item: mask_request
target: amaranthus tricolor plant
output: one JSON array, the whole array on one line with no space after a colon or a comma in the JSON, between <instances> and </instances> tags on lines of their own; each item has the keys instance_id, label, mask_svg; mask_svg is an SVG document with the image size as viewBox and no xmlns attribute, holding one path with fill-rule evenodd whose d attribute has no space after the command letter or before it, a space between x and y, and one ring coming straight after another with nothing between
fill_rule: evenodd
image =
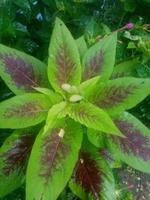
<instances>
[{"instance_id":1,"label":"amaranthus tricolor plant","mask_svg":"<svg viewBox=\"0 0 150 200\"><path fill-rule=\"evenodd\" d=\"M137 78L131 77L132 71L127 62L117 66L114 69L117 39L117 32L107 35L92 46L88 48L83 37L75 41L70 32L60 19L56 20L49 48L48 67L43 63L35 58L19 51L0 44L0 74L5 83L13 92L16 96L13 97L0 103L0 129L15 129L12 134L5 141L0 150L0 197L4 196L21 186L25 181L26 187L26 200L54 200L58 199L60 194L68 184L71 189L80 199L87 200L116 200L115 186L115 182L108 156L108 150L113 159L117 161L122 161L135 168L144 172L150 173L150 130L136 118L127 111L143 100L146 96L150 94L150 79ZM130 64L132 67L132 60Z\"/></svg>"}]
</instances>

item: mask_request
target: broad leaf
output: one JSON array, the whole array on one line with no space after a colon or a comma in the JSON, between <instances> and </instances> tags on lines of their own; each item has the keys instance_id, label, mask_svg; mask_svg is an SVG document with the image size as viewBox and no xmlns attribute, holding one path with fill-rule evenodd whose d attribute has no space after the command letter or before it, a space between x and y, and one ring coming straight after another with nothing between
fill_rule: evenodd
<instances>
[{"instance_id":1,"label":"broad leaf","mask_svg":"<svg viewBox=\"0 0 150 200\"><path fill-rule=\"evenodd\" d=\"M35 130L31 129L21 129L13 132L12 135L7 138L0 150L0 197L2 197L6 195L21 186L25 179L25 172L28 159L35 137Z\"/></svg>"},{"instance_id":2,"label":"broad leaf","mask_svg":"<svg viewBox=\"0 0 150 200\"><path fill-rule=\"evenodd\" d=\"M80 83L81 75L81 71L80 58L76 43L71 34L67 28L61 20L57 18L56 20L54 29L52 35L49 50L49 61L48 72L49 80L51 84L56 91L60 91L61 89L62 84L66 83L72 85L77 85Z\"/></svg>"},{"instance_id":3,"label":"broad leaf","mask_svg":"<svg viewBox=\"0 0 150 200\"><path fill-rule=\"evenodd\" d=\"M26 92L30 92L34 90L33 87L40 87L49 86L47 75L46 65L42 63L42 62L35 58L19 51L5 46L0 44L0 75L1 77L10 89L16 94L21 94Z\"/></svg>"},{"instance_id":4,"label":"broad leaf","mask_svg":"<svg viewBox=\"0 0 150 200\"><path fill-rule=\"evenodd\" d=\"M150 130L145 126L140 121L130 114L126 112L125 113L118 117L114 119L115 124L126 137L127 138L121 138L114 136L108 138L108 146L116 159L124 161L126 163L136 169L145 172L150 173Z\"/></svg>"},{"instance_id":5,"label":"broad leaf","mask_svg":"<svg viewBox=\"0 0 150 200\"><path fill-rule=\"evenodd\" d=\"M119 130L114 124L113 122L107 113L101 109L89 103L83 102L78 103L70 104L68 107L68 113L69 117L70 117L76 121L88 127L93 129L102 131L106 133L109 133L122 136Z\"/></svg>"},{"instance_id":6,"label":"broad leaf","mask_svg":"<svg viewBox=\"0 0 150 200\"><path fill-rule=\"evenodd\" d=\"M129 60L121 63L115 66L114 70L112 74L111 79L113 79L123 77L137 77L137 75L136 71L139 65L140 64L138 59L137 58L135 59Z\"/></svg>"},{"instance_id":7,"label":"broad leaf","mask_svg":"<svg viewBox=\"0 0 150 200\"><path fill-rule=\"evenodd\" d=\"M74 172L72 182L71 180L70 186L73 192L83 200L100 200L98 199L105 200L115 200L115 184L112 172L107 163L101 155L94 146L90 144L86 144L86 148L82 149L80 154L79 159Z\"/></svg>"},{"instance_id":8,"label":"broad leaf","mask_svg":"<svg viewBox=\"0 0 150 200\"><path fill-rule=\"evenodd\" d=\"M115 63L116 46L117 40L117 33L114 33L110 35L105 37L95 44L95 45L88 49L88 50L83 59L83 64L84 70L83 79L85 80L93 77L97 75L100 75L104 78L108 79L110 76L113 70L113 67Z\"/></svg>"},{"instance_id":9,"label":"broad leaf","mask_svg":"<svg viewBox=\"0 0 150 200\"><path fill-rule=\"evenodd\" d=\"M14 97L11 98L0 103L0 128L10 128L14 129L19 128L23 128L35 125L41 122L46 118L48 111L51 106L51 104L46 96L42 94L35 94L37 93L32 94L28 93L28 94L21 95Z\"/></svg>"},{"instance_id":10,"label":"broad leaf","mask_svg":"<svg viewBox=\"0 0 150 200\"><path fill-rule=\"evenodd\" d=\"M150 79L135 78L123 77L125 78L120 78L108 81L106 84L100 84L96 91L95 91L93 95L91 95L91 100L93 103L107 111L110 115L114 115L120 113L125 110L129 109L135 106L140 102L149 94L150 94Z\"/></svg>"},{"instance_id":11,"label":"broad leaf","mask_svg":"<svg viewBox=\"0 0 150 200\"><path fill-rule=\"evenodd\" d=\"M59 120L57 125L49 130L44 136L41 132L38 136L33 147L33 148L29 162L27 173L27 189L26 200L38 200L40 199L45 200L51 199L56 200L66 185L72 173L74 167L78 158L78 153L81 145L82 139L82 133L79 125L72 121L66 121L64 120L61 124Z\"/></svg>"},{"instance_id":12,"label":"broad leaf","mask_svg":"<svg viewBox=\"0 0 150 200\"><path fill-rule=\"evenodd\" d=\"M84 36L82 36L80 37L76 40L76 42L79 52L81 60L88 49L86 42L84 38Z\"/></svg>"}]
</instances>

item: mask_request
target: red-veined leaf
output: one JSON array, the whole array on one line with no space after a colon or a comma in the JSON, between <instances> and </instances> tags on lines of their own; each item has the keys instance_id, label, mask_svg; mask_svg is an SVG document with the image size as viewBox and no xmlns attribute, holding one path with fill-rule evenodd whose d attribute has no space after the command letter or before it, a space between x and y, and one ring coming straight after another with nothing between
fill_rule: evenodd
<instances>
[{"instance_id":1,"label":"red-veined leaf","mask_svg":"<svg viewBox=\"0 0 150 200\"><path fill-rule=\"evenodd\" d=\"M115 118L114 121L116 125L120 130L126 137L124 138L120 138L115 136L109 137L108 138L108 146L116 158L123 161L133 167L144 172L150 173L150 130L145 126L140 121L130 114L126 112L121 115L120 116Z\"/></svg>"},{"instance_id":2,"label":"red-veined leaf","mask_svg":"<svg viewBox=\"0 0 150 200\"><path fill-rule=\"evenodd\" d=\"M88 50L83 59L83 66L84 68L83 79L86 80L93 77L97 75L100 75L104 78L108 79L110 76L113 70L113 67L115 63L116 46L117 40L117 32L105 37L98 42L90 48Z\"/></svg>"},{"instance_id":3,"label":"red-veined leaf","mask_svg":"<svg viewBox=\"0 0 150 200\"><path fill-rule=\"evenodd\" d=\"M90 128L97 130L102 131L106 133L109 133L122 136L121 135L121 133L119 130L114 124L112 120L107 113L103 110L97 107L90 103L86 102L82 102L78 103L73 103L69 105L68 106L68 113L69 117L82 124Z\"/></svg>"},{"instance_id":4,"label":"red-veined leaf","mask_svg":"<svg viewBox=\"0 0 150 200\"><path fill-rule=\"evenodd\" d=\"M48 72L49 80L51 84L55 90L60 92L61 90L61 86L66 83L72 85L77 85L80 83L81 75L81 71L80 58L76 43L71 34L67 28L61 20L57 18L56 20L54 29L52 35L49 51L49 63Z\"/></svg>"},{"instance_id":5,"label":"red-veined leaf","mask_svg":"<svg viewBox=\"0 0 150 200\"><path fill-rule=\"evenodd\" d=\"M71 120L66 121L65 119L62 121L56 121L59 122L55 124L55 127L51 128L46 134L40 133L37 138L34 145L29 162L27 173L27 200L32 200L34 199L39 200L37 199L45 200L49 199L56 200L66 185L72 173L74 167L78 158L78 153L81 145L82 139L82 132L80 126L76 123Z\"/></svg>"},{"instance_id":6,"label":"red-veined leaf","mask_svg":"<svg viewBox=\"0 0 150 200\"><path fill-rule=\"evenodd\" d=\"M125 110L129 109L135 106L140 102L149 94L150 94L150 79L135 78L123 77L125 78L120 78L108 81L107 83L103 84L97 85L94 94L90 96L90 99L93 103L107 111L110 115L114 115L120 113Z\"/></svg>"},{"instance_id":7,"label":"red-veined leaf","mask_svg":"<svg viewBox=\"0 0 150 200\"><path fill-rule=\"evenodd\" d=\"M49 86L47 75L46 65L39 60L31 56L19 51L5 46L0 44L0 75L1 77L10 89L16 94L22 94L22 93L34 91L33 87L44 87Z\"/></svg>"},{"instance_id":8,"label":"red-veined leaf","mask_svg":"<svg viewBox=\"0 0 150 200\"><path fill-rule=\"evenodd\" d=\"M33 129L21 129L13 132L11 136L8 137L0 149L0 197L2 197L6 195L21 186L23 183L25 179L25 172L29 155L32 148L32 145L34 141L35 137L35 130Z\"/></svg>"},{"instance_id":9,"label":"red-veined leaf","mask_svg":"<svg viewBox=\"0 0 150 200\"><path fill-rule=\"evenodd\" d=\"M82 149L80 154L79 159L74 172L72 181L70 182L70 186L73 192L82 199L85 200L97 200L101 199L104 200L115 200L115 185L113 176L112 172L107 163L101 155L93 145L85 143L86 147Z\"/></svg>"},{"instance_id":10,"label":"red-veined leaf","mask_svg":"<svg viewBox=\"0 0 150 200\"><path fill-rule=\"evenodd\" d=\"M29 94L25 94L13 97L0 103L0 128L10 128L14 129L19 128L23 128L35 125L43 121L46 117L49 109L52 105L49 100L44 94L32 93L27 93Z\"/></svg>"}]
</instances>

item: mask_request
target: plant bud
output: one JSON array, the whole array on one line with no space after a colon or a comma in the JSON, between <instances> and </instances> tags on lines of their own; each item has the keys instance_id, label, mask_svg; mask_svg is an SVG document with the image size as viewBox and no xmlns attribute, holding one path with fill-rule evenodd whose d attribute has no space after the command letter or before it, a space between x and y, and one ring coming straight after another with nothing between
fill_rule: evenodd
<instances>
[{"instance_id":1,"label":"plant bud","mask_svg":"<svg viewBox=\"0 0 150 200\"><path fill-rule=\"evenodd\" d=\"M72 85L65 83L61 85L61 88L65 91L69 93L70 93L71 87L71 86Z\"/></svg>"},{"instance_id":2,"label":"plant bud","mask_svg":"<svg viewBox=\"0 0 150 200\"><path fill-rule=\"evenodd\" d=\"M69 102L77 102L82 100L84 98L82 96L78 95L72 95L69 100L71 101Z\"/></svg>"},{"instance_id":3,"label":"plant bud","mask_svg":"<svg viewBox=\"0 0 150 200\"><path fill-rule=\"evenodd\" d=\"M63 138L65 133L64 129L61 129L59 133L58 132L59 137Z\"/></svg>"}]
</instances>

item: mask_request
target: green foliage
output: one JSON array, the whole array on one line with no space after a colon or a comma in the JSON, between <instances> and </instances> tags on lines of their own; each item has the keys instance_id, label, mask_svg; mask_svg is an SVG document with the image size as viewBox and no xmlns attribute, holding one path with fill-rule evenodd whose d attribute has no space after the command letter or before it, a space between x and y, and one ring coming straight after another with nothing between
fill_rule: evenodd
<instances>
[{"instance_id":1,"label":"green foliage","mask_svg":"<svg viewBox=\"0 0 150 200\"><path fill-rule=\"evenodd\" d=\"M16 129L17 137L22 136L22 127L28 134L28 128L36 128L37 137L34 143L30 143L31 139L23 140L14 145L14 133L8 138L9 144L7 147L7 140L2 147L0 154L3 158L0 171L0 182L5 189L4 193L0 193L0 197L4 196L20 186L23 181L24 173L26 173L26 200L50 199L54 200L59 198L65 187L70 181L70 187L73 192L82 199L91 200L104 199L115 199L115 184L111 166L108 161L108 157L104 152L104 148L108 148L114 157L116 162L121 160L132 166L142 171L150 173L149 165L150 137L149 139L150 130L143 125L140 121L124 111L134 107L150 94L149 84L150 79L132 77L133 73L128 69L131 77L125 77L128 73L119 78L115 78L117 66L114 69L117 41L117 32L110 33L93 44L87 45L82 49L80 43L74 39L71 33L62 21L57 18L55 24L50 43L47 74L50 84L44 85L40 81L38 86L32 84L33 80L38 80L38 75L41 75L40 80L46 80L43 76L43 72L39 70L45 66L42 62L7 47L3 46L1 54L7 51L7 55L2 58L4 62L0 62L0 68L4 69L7 63L7 69L10 66L16 70L11 74L16 77L12 81L24 78L21 72L25 71L24 75L29 75L35 67L35 73L30 77L29 81L17 82L17 88L27 85L31 88L30 93L25 89L22 94L16 92L17 96L5 100L0 103L0 128L5 128ZM9 169L9 178L7 181L10 187L5 187L4 176L4 169ZM15 62L8 62L8 56L15 57ZM89 70L86 79L81 80L86 70ZM0 76L3 77L7 70L0 70ZM18 173L17 182L13 185L13 179ZM59 9L64 9L63 4L58 3ZM135 70L135 58L131 65ZM11 88L6 77L5 83ZM20 68L16 75L18 63ZM98 137L98 142L95 141L95 136ZM22 165L26 168L22 172ZM16 1L18 6L21 1ZM86 44L86 40L81 42ZM15 152L15 156L10 156ZM27 66L30 61L31 65ZM19 61L23 58L23 62ZM40 127L36 127L38 123Z\"/></svg>"}]
</instances>

